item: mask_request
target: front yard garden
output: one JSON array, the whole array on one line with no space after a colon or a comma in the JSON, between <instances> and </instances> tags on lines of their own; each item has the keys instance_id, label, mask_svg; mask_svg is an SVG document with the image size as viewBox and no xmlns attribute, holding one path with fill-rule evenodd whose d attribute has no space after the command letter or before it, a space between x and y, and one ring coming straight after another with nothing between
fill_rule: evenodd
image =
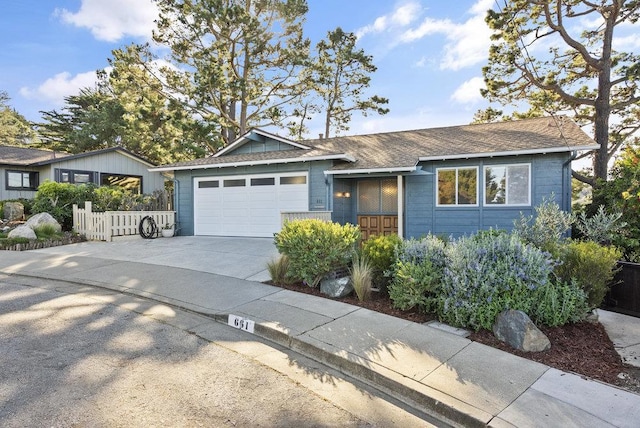
<instances>
[{"instance_id":1,"label":"front yard garden","mask_svg":"<svg viewBox=\"0 0 640 428\"><path fill-rule=\"evenodd\" d=\"M274 238L281 257L269 264L273 284L303 292L321 295L318 286L322 278L334 270L348 269L355 292L339 300L417 322L436 320L472 331L470 338L554 367L639 391L638 373L623 365L601 324L587 321L593 309L599 307L612 281L621 252L614 247L589 240L590 234L603 231L586 230L583 240L570 240L565 233L576 219L561 211L553 202L546 202L539 207L535 218L520 218L512 232L491 230L456 239L428 236L403 241L395 235L374 237L362 243L357 227L312 220L295 221L287 224ZM522 310L545 333L552 343L551 350L535 353L518 352L494 337L491 331L498 314L507 309ZM609 222L609 233L615 233L614 222Z\"/></svg>"}]
</instances>

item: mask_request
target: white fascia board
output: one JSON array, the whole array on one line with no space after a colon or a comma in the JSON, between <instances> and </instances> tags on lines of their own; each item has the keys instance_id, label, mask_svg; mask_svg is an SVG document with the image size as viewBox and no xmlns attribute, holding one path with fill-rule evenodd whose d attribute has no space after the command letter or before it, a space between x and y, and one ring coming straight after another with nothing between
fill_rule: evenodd
<instances>
[{"instance_id":1,"label":"white fascia board","mask_svg":"<svg viewBox=\"0 0 640 428\"><path fill-rule=\"evenodd\" d=\"M359 169L343 170L328 170L324 171L324 175L340 175L361 174L382 173L405 172L411 172L416 171L417 167L415 165L411 167L402 167L380 168Z\"/></svg>"},{"instance_id":2,"label":"white fascia board","mask_svg":"<svg viewBox=\"0 0 640 428\"><path fill-rule=\"evenodd\" d=\"M185 170L208 169L231 167L250 166L260 165L281 164L315 161L330 160L342 160L350 162L355 162L355 159L351 156L347 154L338 154L334 155L317 156L282 159L258 160L227 163L195 165L193 165L170 167L160 167L149 170L152 171L172 171Z\"/></svg>"},{"instance_id":3,"label":"white fascia board","mask_svg":"<svg viewBox=\"0 0 640 428\"><path fill-rule=\"evenodd\" d=\"M281 142L295 147L307 150L311 148L309 147L292 141L277 135L273 134L258 129L254 129L247 132L238 138L233 142L224 148L212 155L212 157L218 157L246 143L245 139L248 140L247 136L253 133L261 135Z\"/></svg>"},{"instance_id":4,"label":"white fascia board","mask_svg":"<svg viewBox=\"0 0 640 428\"><path fill-rule=\"evenodd\" d=\"M419 161L428 161L451 160L464 159L508 156L529 155L535 154L554 153L588 150L593 150L599 148L599 145L589 145L587 146L583 146L567 147L569 146L541 149L535 149L511 151L464 154L436 156L429 156L419 157Z\"/></svg>"}]
</instances>

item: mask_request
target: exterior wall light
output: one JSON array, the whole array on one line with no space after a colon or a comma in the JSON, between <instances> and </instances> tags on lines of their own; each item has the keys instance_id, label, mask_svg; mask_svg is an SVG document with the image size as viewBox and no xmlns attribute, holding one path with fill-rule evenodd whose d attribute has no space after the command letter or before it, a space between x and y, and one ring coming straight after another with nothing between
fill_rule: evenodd
<instances>
[{"instance_id":1,"label":"exterior wall light","mask_svg":"<svg viewBox=\"0 0 640 428\"><path fill-rule=\"evenodd\" d=\"M336 195L336 197L341 198L350 198L351 196L350 192L337 192Z\"/></svg>"}]
</instances>

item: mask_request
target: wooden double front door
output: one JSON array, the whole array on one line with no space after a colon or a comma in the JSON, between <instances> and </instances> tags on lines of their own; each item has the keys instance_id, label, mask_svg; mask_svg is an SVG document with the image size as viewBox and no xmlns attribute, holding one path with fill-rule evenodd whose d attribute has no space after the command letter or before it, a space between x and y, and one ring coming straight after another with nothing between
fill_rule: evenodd
<instances>
[{"instance_id":1,"label":"wooden double front door","mask_svg":"<svg viewBox=\"0 0 640 428\"><path fill-rule=\"evenodd\" d=\"M398 234L398 215L358 215L358 224L360 228L362 236L362 240L366 240L373 235L383 235Z\"/></svg>"}]
</instances>

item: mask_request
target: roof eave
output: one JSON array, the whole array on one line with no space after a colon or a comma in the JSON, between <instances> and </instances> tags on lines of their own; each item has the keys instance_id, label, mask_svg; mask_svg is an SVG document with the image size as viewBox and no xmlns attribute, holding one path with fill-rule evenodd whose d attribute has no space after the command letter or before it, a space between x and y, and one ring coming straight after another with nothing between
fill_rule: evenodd
<instances>
[{"instance_id":1,"label":"roof eave","mask_svg":"<svg viewBox=\"0 0 640 428\"><path fill-rule=\"evenodd\" d=\"M313 161L334 160L338 160L350 162L355 162L355 158L348 154L344 153L342 154L326 155L305 157L272 159L264 160L257 160L236 162L213 164L193 165L157 167L149 169L151 171L157 171L159 172L168 171L193 170L234 167L249 166L262 165L279 164L294 163L298 162L301 163Z\"/></svg>"},{"instance_id":2,"label":"roof eave","mask_svg":"<svg viewBox=\"0 0 640 428\"><path fill-rule=\"evenodd\" d=\"M401 172L411 172L416 171L417 167L416 165L408 167L400 167L378 168L367 168L344 170L325 170L324 173L326 175L340 175L363 174L388 173Z\"/></svg>"},{"instance_id":3,"label":"roof eave","mask_svg":"<svg viewBox=\"0 0 640 428\"><path fill-rule=\"evenodd\" d=\"M560 147L534 149L496 152L473 153L435 156L423 156L419 157L419 161L455 160L462 159L513 156L538 154L568 152L574 151L593 150L599 148L599 145L586 145L584 146L576 146L572 147L568 146Z\"/></svg>"}]
</instances>

